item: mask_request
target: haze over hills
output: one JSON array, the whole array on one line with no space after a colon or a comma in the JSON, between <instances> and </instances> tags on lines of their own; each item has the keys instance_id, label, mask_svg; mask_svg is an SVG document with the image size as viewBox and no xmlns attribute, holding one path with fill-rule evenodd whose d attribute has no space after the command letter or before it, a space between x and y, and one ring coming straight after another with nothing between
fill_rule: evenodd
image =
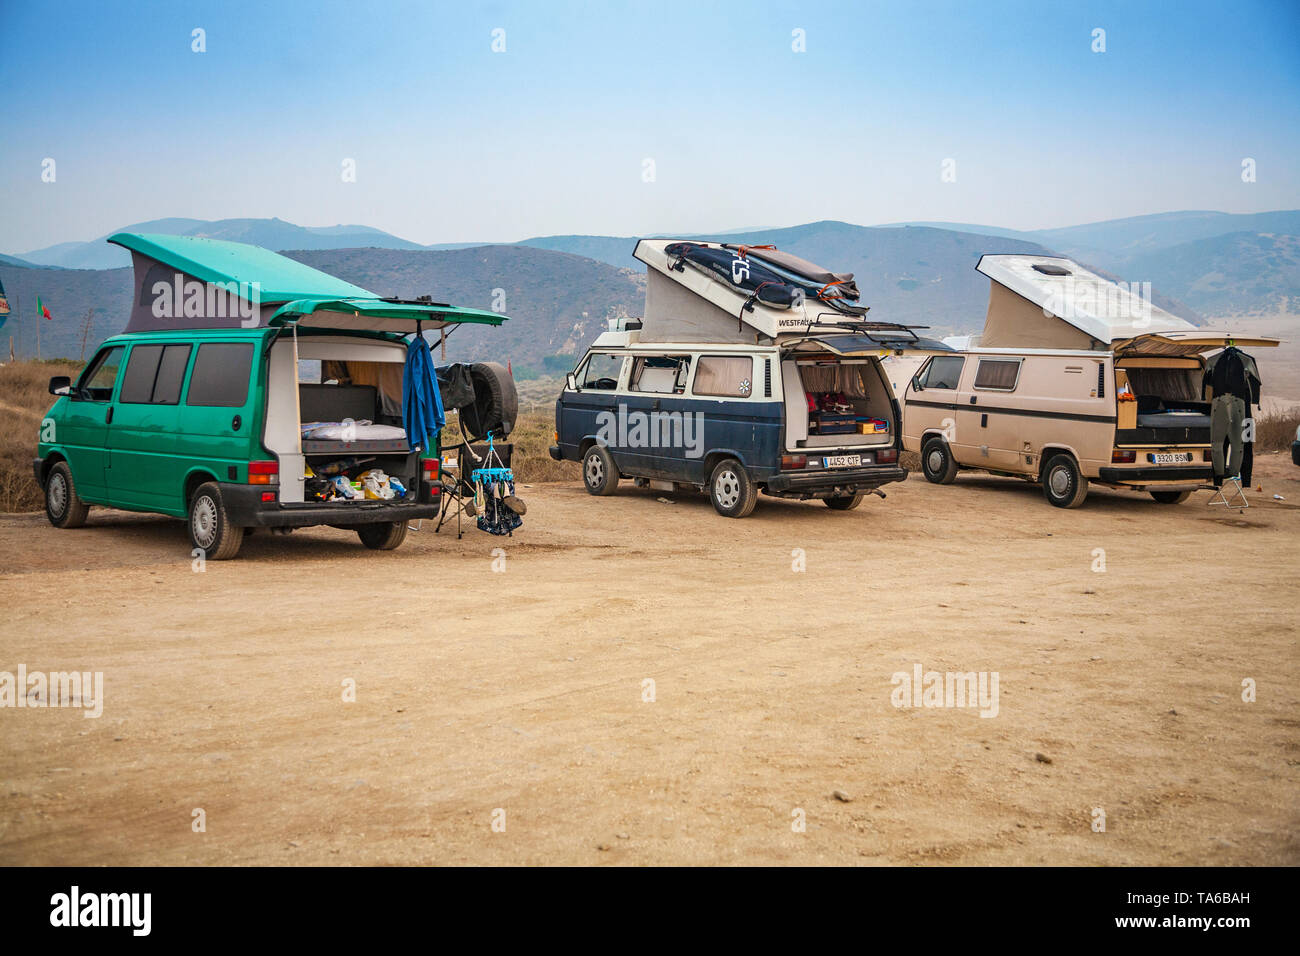
<instances>
[{"instance_id":1,"label":"haze over hills","mask_svg":"<svg viewBox=\"0 0 1300 956\"><path fill-rule=\"evenodd\" d=\"M867 227L833 221L708 236L738 243L770 243L836 270L854 272L874 318L930 327L936 333L975 331L983 324L988 281L973 268L983 253L1065 254L1120 279L1152 282L1156 304L1196 322L1206 317L1300 311L1300 211L1238 215L1209 212L1173 213L1029 233L979 225L925 224ZM195 220L166 218L117 230L202 235L264 245L382 294L431 295L437 300L490 308L493 289L503 289L511 321L501 330L464 329L456 334L452 353L462 358L503 357L532 370L565 364L558 356L578 353L614 313L640 314L643 304L644 266L631 257L636 238L580 235L538 237L511 244L443 244L431 249L366 226L302 227L276 219ZM42 325L42 353L77 357L86 311L97 308L90 345L123 327L130 294L130 269L74 269L29 260L38 256L67 263L95 260L91 247L100 247L126 266L130 260L121 248L103 243L65 243L19 257L0 256L0 275L15 311L7 326L21 354L35 354L34 305L39 294L57 319Z\"/></svg>"}]
</instances>

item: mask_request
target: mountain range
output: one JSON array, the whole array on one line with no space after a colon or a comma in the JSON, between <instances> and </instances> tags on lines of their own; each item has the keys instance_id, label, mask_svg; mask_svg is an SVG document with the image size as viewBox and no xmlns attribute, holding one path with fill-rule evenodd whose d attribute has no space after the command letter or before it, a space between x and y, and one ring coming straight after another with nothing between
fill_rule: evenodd
<instances>
[{"instance_id":1,"label":"mountain range","mask_svg":"<svg viewBox=\"0 0 1300 956\"><path fill-rule=\"evenodd\" d=\"M708 237L750 244L769 243L838 271L853 271L874 318L928 327L936 334L977 330L982 324L989 282L973 269L981 253L1064 254L1116 278L1152 282L1155 303L1194 322L1231 315L1300 312L1300 210L1241 215L1193 210L1032 232L973 224L904 223L867 227L834 221L712 235ZM644 298L644 267L631 256L637 238L587 235L544 236L506 244L457 243L423 246L367 226L303 227L277 219L165 219L131 225L115 231L158 232L229 239L268 247L383 295L432 295L437 300L488 308L499 288L512 321L499 330L464 328L449 339L449 355L459 358L509 358L526 373L562 370L615 314L639 315ZM42 354L78 357L87 313L92 311L89 346L123 327L132 286L126 251L101 241L63 244L0 259L0 278L16 311L7 326L21 355L35 354L35 300L39 294L57 320L42 323Z\"/></svg>"}]
</instances>

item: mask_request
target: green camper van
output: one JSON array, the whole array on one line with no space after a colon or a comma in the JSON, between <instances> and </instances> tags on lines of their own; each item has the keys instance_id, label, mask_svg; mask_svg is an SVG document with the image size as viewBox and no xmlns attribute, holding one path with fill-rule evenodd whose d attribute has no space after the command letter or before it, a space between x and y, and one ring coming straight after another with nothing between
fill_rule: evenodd
<instances>
[{"instance_id":1,"label":"green camper van","mask_svg":"<svg viewBox=\"0 0 1300 956\"><path fill-rule=\"evenodd\" d=\"M133 251L137 295L126 331L105 341L76 380L56 376L49 385L57 399L43 422L34 468L52 525L78 528L93 505L185 518L195 553L215 560L235 557L248 529L326 525L355 529L365 546L386 551L401 545L409 520L437 516L440 499L437 435L409 442L403 428L403 388L409 335L462 322L499 325L506 316L429 302L386 299L274 253L242 244L187 237L116 234L111 240ZM361 469L387 477L383 496L330 487L335 478L353 479Z\"/></svg>"}]
</instances>

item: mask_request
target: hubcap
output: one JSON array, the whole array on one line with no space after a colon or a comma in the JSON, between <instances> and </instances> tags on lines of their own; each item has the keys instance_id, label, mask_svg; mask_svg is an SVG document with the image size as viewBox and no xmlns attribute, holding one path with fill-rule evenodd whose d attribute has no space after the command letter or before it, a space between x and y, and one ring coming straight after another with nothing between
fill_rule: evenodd
<instances>
[{"instance_id":1,"label":"hubcap","mask_svg":"<svg viewBox=\"0 0 1300 956\"><path fill-rule=\"evenodd\" d=\"M593 487L600 485L603 479L604 474L603 461L598 455L594 454L588 457L586 464L586 473L588 484Z\"/></svg>"},{"instance_id":2,"label":"hubcap","mask_svg":"<svg viewBox=\"0 0 1300 956\"><path fill-rule=\"evenodd\" d=\"M191 519L192 531L196 543L205 549L210 547L214 542L217 523L217 511L215 503L210 497L204 496L195 501Z\"/></svg>"},{"instance_id":3,"label":"hubcap","mask_svg":"<svg viewBox=\"0 0 1300 956\"><path fill-rule=\"evenodd\" d=\"M933 473L939 472L943 466L943 453L936 448L930 452L927 461L929 469Z\"/></svg>"},{"instance_id":4,"label":"hubcap","mask_svg":"<svg viewBox=\"0 0 1300 956\"><path fill-rule=\"evenodd\" d=\"M716 499L719 505L726 509L732 509L740 499L740 483L736 474L729 469L719 474L715 482L714 490Z\"/></svg>"},{"instance_id":5,"label":"hubcap","mask_svg":"<svg viewBox=\"0 0 1300 956\"><path fill-rule=\"evenodd\" d=\"M1070 476L1068 470L1064 468L1058 468L1053 470L1049 478L1049 484L1053 494L1059 497L1063 497L1068 493L1070 485Z\"/></svg>"},{"instance_id":6,"label":"hubcap","mask_svg":"<svg viewBox=\"0 0 1300 956\"><path fill-rule=\"evenodd\" d=\"M68 498L68 492L65 480L61 473L57 473L50 478L48 489L48 499L51 512L57 517L61 517L66 510Z\"/></svg>"}]
</instances>

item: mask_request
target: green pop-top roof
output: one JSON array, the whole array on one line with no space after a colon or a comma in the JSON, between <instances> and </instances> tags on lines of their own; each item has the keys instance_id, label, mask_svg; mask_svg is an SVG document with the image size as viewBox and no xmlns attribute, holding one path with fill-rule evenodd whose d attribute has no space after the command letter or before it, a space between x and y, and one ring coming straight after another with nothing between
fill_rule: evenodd
<instances>
[{"instance_id":1,"label":"green pop-top roof","mask_svg":"<svg viewBox=\"0 0 1300 956\"><path fill-rule=\"evenodd\" d=\"M205 282L258 282L261 302L274 303L306 298L376 298L374 293L284 256L254 245L199 237L155 234L118 233L106 240L144 255Z\"/></svg>"},{"instance_id":2,"label":"green pop-top roof","mask_svg":"<svg viewBox=\"0 0 1300 956\"><path fill-rule=\"evenodd\" d=\"M257 283L260 302L268 304L284 303L269 320L272 325L344 329L357 328L406 334L416 330L418 322L430 322L432 327L461 322L500 325L508 316L493 312L440 304L386 300L365 289L261 247L229 241L196 237L155 234L117 233L108 240L208 283Z\"/></svg>"}]
</instances>

